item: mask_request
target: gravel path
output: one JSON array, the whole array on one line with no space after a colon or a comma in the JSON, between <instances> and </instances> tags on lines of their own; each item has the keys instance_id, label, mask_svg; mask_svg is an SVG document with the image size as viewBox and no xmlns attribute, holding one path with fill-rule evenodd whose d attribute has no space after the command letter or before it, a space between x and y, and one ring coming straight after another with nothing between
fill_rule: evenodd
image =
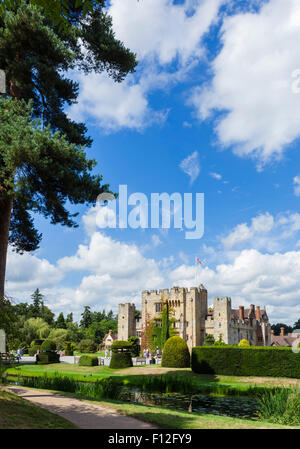
<instances>
[{"instance_id":1,"label":"gravel path","mask_svg":"<svg viewBox=\"0 0 300 449\"><path fill-rule=\"evenodd\" d=\"M113 409L99 404L95 404L63 396L46 391L33 389L29 389L22 387L8 386L6 389L23 398L32 402L37 405L47 409L51 412L61 416L83 429L156 429L153 425L134 418L128 417L120 414Z\"/></svg>"}]
</instances>

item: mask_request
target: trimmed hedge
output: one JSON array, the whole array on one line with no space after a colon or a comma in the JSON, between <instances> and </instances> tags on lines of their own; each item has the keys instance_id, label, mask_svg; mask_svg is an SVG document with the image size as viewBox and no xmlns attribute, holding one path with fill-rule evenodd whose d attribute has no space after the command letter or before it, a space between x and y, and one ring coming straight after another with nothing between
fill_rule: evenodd
<instances>
[{"instance_id":1,"label":"trimmed hedge","mask_svg":"<svg viewBox=\"0 0 300 449\"><path fill-rule=\"evenodd\" d=\"M72 347L72 343L68 341L66 341L65 344L65 356L73 356L74 354Z\"/></svg>"},{"instance_id":2,"label":"trimmed hedge","mask_svg":"<svg viewBox=\"0 0 300 449\"><path fill-rule=\"evenodd\" d=\"M187 344L181 337L177 336L173 336L167 340L164 346L163 350L161 366L163 367L182 368L190 367L190 355Z\"/></svg>"},{"instance_id":3,"label":"trimmed hedge","mask_svg":"<svg viewBox=\"0 0 300 449\"><path fill-rule=\"evenodd\" d=\"M192 370L197 373L202 374L216 374L240 376L280 377L296 378L300 378L300 353L294 353L292 348L255 347L245 348L229 346L223 347L212 347L194 347L192 350Z\"/></svg>"},{"instance_id":4,"label":"trimmed hedge","mask_svg":"<svg viewBox=\"0 0 300 449\"><path fill-rule=\"evenodd\" d=\"M79 366L98 366L98 357L96 356L81 356L79 360Z\"/></svg>"},{"instance_id":5,"label":"trimmed hedge","mask_svg":"<svg viewBox=\"0 0 300 449\"><path fill-rule=\"evenodd\" d=\"M126 351L119 352L113 351L112 353L112 357L110 363L110 368L115 369L121 369L131 367L133 366L131 355L131 353Z\"/></svg>"},{"instance_id":6,"label":"trimmed hedge","mask_svg":"<svg viewBox=\"0 0 300 449\"><path fill-rule=\"evenodd\" d=\"M42 364L59 363L60 361L60 355L55 352L51 351L46 351L48 352L42 352L36 355L36 363L38 364Z\"/></svg>"},{"instance_id":7,"label":"trimmed hedge","mask_svg":"<svg viewBox=\"0 0 300 449\"><path fill-rule=\"evenodd\" d=\"M46 339L42 344L41 346L41 350L44 351L56 351L56 343L54 341Z\"/></svg>"},{"instance_id":8,"label":"trimmed hedge","mask_svg":"<svg viewBox=\"0 0 300 449\"><path fill-rule=\"evenodd\" d=\"M120 340L116 340L116 341L112 343L111 347L112 351L125 350L125 351L131 349L133 345L132 342Z\"/></svg>"}]
</instances>

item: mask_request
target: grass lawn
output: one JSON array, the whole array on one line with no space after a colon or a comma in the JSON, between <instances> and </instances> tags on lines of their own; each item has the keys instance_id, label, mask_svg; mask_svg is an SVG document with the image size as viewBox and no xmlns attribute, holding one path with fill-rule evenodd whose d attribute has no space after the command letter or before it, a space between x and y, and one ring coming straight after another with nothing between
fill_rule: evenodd
<instances>
[{"instance_id":1,"label":"grass lawn","mask_svg":"<svg viewBox=\"0 0 300 449\"><path fill-rule=\"evenodd\" d=\"M144 366L140 366L119 370L114 370L104 366L86 367L64 363L44 365L36 365L33 363L23 363L7 370L8 374L24 376L39 376L46 374L49 376L54 376L58 374L67 376L77 380L93 381L110 376L127 376L148 375L175 374L182 377L183 381L188 377L192 378L195 384L214 384L216 383L229 385L237 389L242 390L249 388L251 386L272 387L276 386L287 387L293 385L300 388L300 379L282 378L254 377L243 377L216 375L202 375L194 373L190 369L186 369L163 368L158 365Z\"/></svg>"},{"instance_id":2,"label":"grass lawn","mask_svg":"<svg viewBox=\"0 0 300 449\"><path fill-rule=\"evenodd\" d=\"M0 429L73 429L77 428L74 424L61 417L33 404L26 400L4 390L0 386Z\"/></svg>"}]
</instances>

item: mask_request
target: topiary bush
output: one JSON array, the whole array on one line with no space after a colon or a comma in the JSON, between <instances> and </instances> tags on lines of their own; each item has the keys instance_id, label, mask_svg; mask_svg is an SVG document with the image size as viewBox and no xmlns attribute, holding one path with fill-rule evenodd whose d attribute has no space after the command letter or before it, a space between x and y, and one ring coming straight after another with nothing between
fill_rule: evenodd
<instances>
[{"instance_id":1,"label":"topiary bush","mask_svg":"<svg viewBox=\"0 0 300 449\"><path fill-rule=\"evenodd\" d=\"M121 369L131 367L133 366L131 355L129 351L123 351L117 352L113 351L112 356L110 363L110 368L115 369Z\"/></svg>"},{"instance_id":2,"label":"topiary bush","mask_svg":"<svg viewBox=\"0 0 300 449\"><path fill-rule=\"evenodd\" d=\"M89 339L83 339L85 340L81 340L78 346L78 349L80 353L95 353L97 350L97 345L93 340Z\"/></svg>"},{"instance_id":3,"label":"topiary bush","mask_svg":"<svg viewBox=\"0 0 300 449\"><path fill-rule=\"evenodd\" d=\"M249 344L248 340L244 339L242 340L238 343L238 347L250 347L250 342Z\"/></svg>"},{"instance_id":4,"label":"topiary bush","mask_svg":"<svg viewBox=\"0 0 300 449\"><path fill-rule=\"evenodd\" d=\"M73 356L74 354L74 352L72 348L72 343L68 341L66 341L65 344L65 349L64 347L65 352L65 356Z\"/></svg>"},{"instance_id":5,"label":"topiary bush","mask_svg":"<svg viewBox=\"0 0 300 449\"><path fill-rule=\"evenodd\" d=\"M116 341L111 345L112 353L112 357L110 363L110 368L115 369L120 369L130 367L134 366L133 365L131 355L132 343L128 341L124 341L118 340L120 341Z\"/></svg>"},{"instance_id":6,"label":"topiary bush","mask_svg":"<svg viewBox=\"0 0 300 449\"><path fill-rule=\"evenodd\" d=\"M187 344L181 337L177 336L173 336L167 340L164 346L162 357L162 361L161 366L164 367L183 368L190 367L190 355L189 350Z\"/></svg>"},{"instance_id":7,"label":"topiary bush","mask_svg":"<svg viewBox=\"0 0 300 449\"><path fill-rule=\"evenodd\" d=\"M98 366L98 357L96 356L81 356L79 360L79 366Z\"/></svg>"},{"instance_id":8,"label":"topiary bush","mask_svg":"<svg viewBox=\"0 0 300 449\"><path fill-rule=\"evenodd\" d=\"M42 352L43 351L56 351L56 343L54 341L46 339L42 344L40 348Z\"/></svg>"},{"instance_id":9,"label":"topiary bush","mask_svg":"<svg viewBox=\"0 0 300 449\"><path fill-rule=\"evenodd\" d=\"M59 363L60 361L60 355L53 351L46 351L36 355L36 364L46 364Z\"/></svg>"}]
</instances>

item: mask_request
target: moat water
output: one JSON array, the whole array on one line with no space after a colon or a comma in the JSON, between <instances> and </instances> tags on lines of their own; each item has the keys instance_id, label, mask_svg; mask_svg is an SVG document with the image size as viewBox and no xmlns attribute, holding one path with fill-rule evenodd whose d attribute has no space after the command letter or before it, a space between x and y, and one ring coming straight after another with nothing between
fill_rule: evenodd
<instances>
[{"instance_id":1,"label":"moat water","mask_svg":"<svg viewBox=\"0 0 300 449\"><path fill-rule=\"evenodd\" d=\"M174 393L167 394L142 392L135 388L126 388L128 387L122 389L118 399L125 402L154 406L180 411L187 411L191 413L213 414L245 419L252 419L257 418L258 406L256 399L252 398L240 397L204 395L199 395L195 394L191 395L186 395Z\"/></svg>"}]
</instances>

